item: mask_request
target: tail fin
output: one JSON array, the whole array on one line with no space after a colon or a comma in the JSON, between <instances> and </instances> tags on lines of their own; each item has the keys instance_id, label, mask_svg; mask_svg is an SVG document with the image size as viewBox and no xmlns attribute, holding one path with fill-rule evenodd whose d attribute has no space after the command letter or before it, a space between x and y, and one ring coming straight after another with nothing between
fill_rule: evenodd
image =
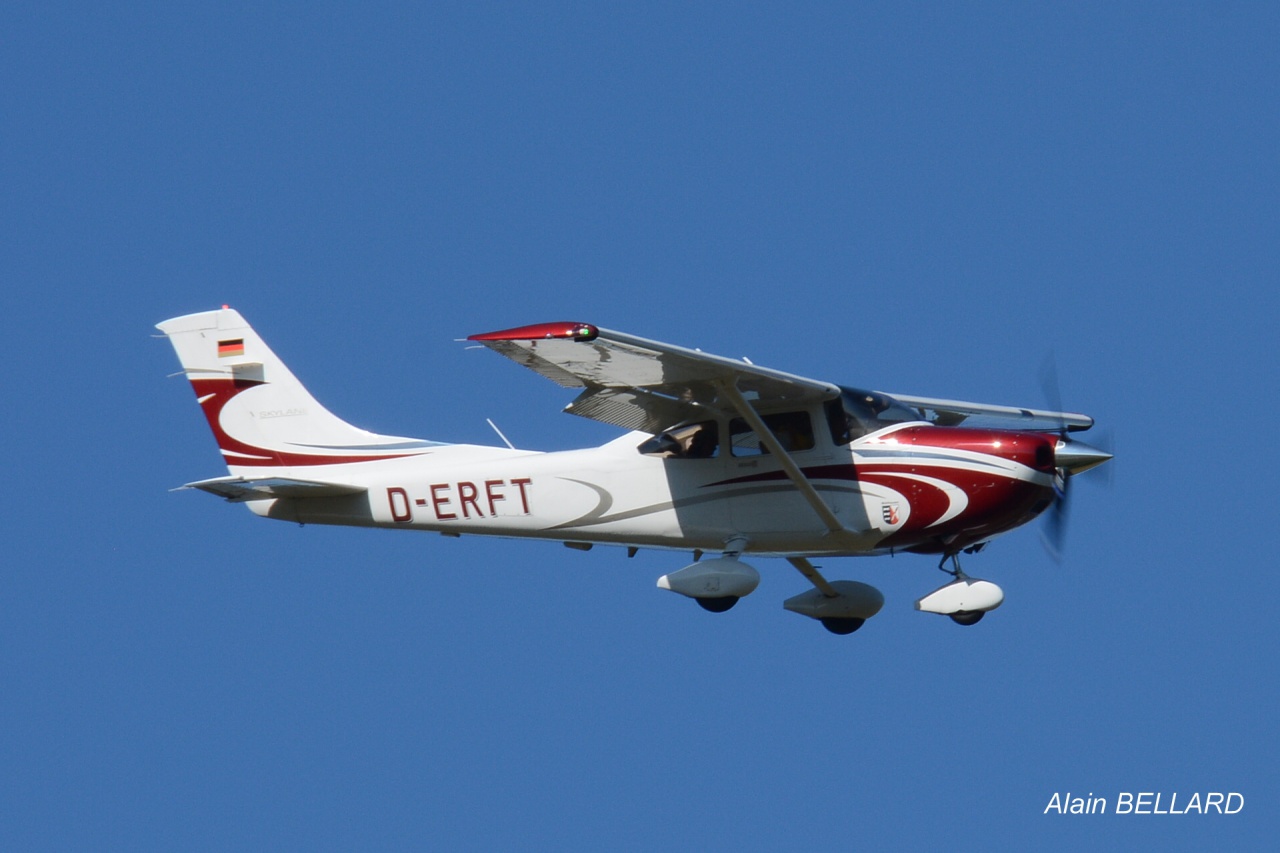
<instances>
[{"instance_id":1,"label":"tail fin","mask_svg":"<svg viewBox=\"0 0 1280 853\"><path fill-rule=\"evenodd\" d=\"M232 474L267 475L266 469L350 463L419 455L438 443L395 436L377 435L350 425L322 407L236 311L225 309L188 315L161 322L157 327L170 339Z\"/></svg>"}]
</instances>

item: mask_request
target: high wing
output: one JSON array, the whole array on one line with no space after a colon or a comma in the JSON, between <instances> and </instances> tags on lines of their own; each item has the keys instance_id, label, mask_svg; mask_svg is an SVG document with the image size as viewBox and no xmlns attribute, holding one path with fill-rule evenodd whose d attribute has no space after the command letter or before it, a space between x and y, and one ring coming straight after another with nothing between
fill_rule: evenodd
<instances>
[{"instance_id":1,"label":"high wing","mask_svg":"<svg viewBox=\"0 0 1280 853\"><path fill-rule=\"evenodd\" d=\"M1094 419L1084 414L994 405L889 393L893 399L910 407L919 410L926 419L940 426L954 426L966 421L971 425L978 425L975 420L1003 428L1034 432L1085 431L1094 425Z\"/></svg>"},{"instance_id":2,"label":"high wing","mask_svg":"<svg viewBox=\"0 0 1280 853\"><path fill-rule=\"evenodd\" d=\"M655 341L583 323L561 322L531 325L468 337L567 388L584 389L564 411L627 429L657 433L677 424L718 415L743 415L741 397L760 410L830 400L843 394L865 393L736 360ZM1086 415L898 394L886 394L925 420L944 427L965 422L1026 431L1076 431L1090 429L1094 420Z\"/></svg>"},{"instance_id":3,"label":"high wing","mask_svg":"<svg viewBox=\"0 0 1280 853\"><path fill-rule=\"evenodd\" d=\"M1013 406L993 406L988 403L965 402L960 400L939 400L935 397L915 397L910 394L890 394L893 400L920 411L924 418L941 427L955 427L965 420L972 427L989 424L1002 429L1017 429L1032 433L1080 432L1093 426L1093 419L1074 411L1050 411L1042 409L1023 409Z\"/></svg>"},{"instance_id":4,"label":"high wing","mask_svg":"<svg viewBox=\"0 0 1280 853\"><path fill-rule=\"evenodd\" d=\"M734 400L740 395L759 408L824 401L838 397L842 391L834 384L813 380L735 360L641 338L587 324L563 322L527 326L468 337L565 387L584 389L564 411L627 429L656 433L681 422L739 412Z\"/></svg>"}]
</instances>

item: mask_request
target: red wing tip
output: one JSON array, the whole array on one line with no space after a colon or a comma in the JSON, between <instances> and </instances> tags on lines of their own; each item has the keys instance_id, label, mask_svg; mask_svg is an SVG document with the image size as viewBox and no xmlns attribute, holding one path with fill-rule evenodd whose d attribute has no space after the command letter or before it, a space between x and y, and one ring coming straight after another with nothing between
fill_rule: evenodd
<instances>
[{"instance_id":1,"label":"red wing tip","mask_svg":"<svg viewBox=\"0 0 1280 853\"><path fill-rule=\"evenodd\" d=\"M497 341L509 341L554 339L580 341L589 341L595 339L599 333L597 328L590 324L571 322L553 322L526 326L468 336L467 340L480 342Z\"/></svg>"}]
</instances>

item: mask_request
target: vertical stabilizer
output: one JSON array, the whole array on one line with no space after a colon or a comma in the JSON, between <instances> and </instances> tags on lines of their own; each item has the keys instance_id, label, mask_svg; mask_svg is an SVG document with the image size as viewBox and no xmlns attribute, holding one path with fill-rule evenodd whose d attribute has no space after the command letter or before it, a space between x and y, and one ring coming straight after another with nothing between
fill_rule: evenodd
<instances>
[{"instance_id":1,"label":"vertical stabilizer","mask_svg":"<svg viewBox=\"0 0 1280 853\"><path fill-rule=\"evenodd\" d=\"M370 433L342 420L320 405L235 309L224 308L170 319L156 326L170 339L232 474L262 476L270 468L341 464L417 455L429 452L434 442Z\"/></svg>"}]
</instances>

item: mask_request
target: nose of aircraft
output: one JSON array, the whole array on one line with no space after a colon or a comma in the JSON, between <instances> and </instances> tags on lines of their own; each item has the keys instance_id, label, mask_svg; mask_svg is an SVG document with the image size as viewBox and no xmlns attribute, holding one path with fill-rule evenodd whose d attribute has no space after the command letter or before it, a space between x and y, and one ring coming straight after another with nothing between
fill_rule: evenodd
<instances>
[{"instance_id":1,"label":"nose of aircraft","mask_svg":"<svg viewBox=\"0 0 1280 853\"><path fill-rule=\"evenodd\" d=\"M1058 441L1055 448L1055 467L1066 469L1070 474L1077 474L1102 464L1113 458L1113 454L1076 440L1063 438Z\"/></svg>"}]
</instances>

